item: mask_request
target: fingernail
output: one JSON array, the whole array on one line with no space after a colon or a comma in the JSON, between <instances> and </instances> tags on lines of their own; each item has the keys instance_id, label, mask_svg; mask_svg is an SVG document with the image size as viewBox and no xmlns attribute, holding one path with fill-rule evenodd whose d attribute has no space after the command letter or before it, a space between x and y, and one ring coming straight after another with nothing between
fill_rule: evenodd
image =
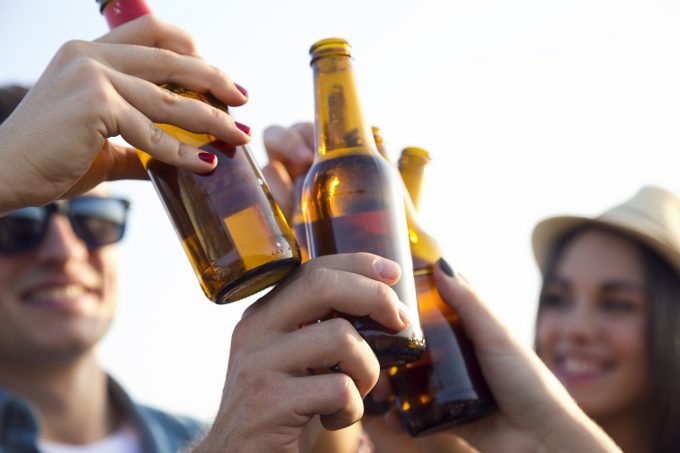
<instances>
[{"instance_id":1,"label":"fingernail","mask_svg":"<svg viewBox=\"0 0 680 453\"><path fill-rule=\"evenodd\" d=\"M214 154L207 152L200 152L198 155L199 159L203 161L211 164L215 161L216 157Z\"/></svg>"},{"instance_id":2,"label":"fingernail","mask_svg":"<svg viewBox=\"0 0 680 453\"><path fill-rule=\"evenodd\" d=\"M403 307L399 307L399 315L400 319L405 326L407 326L411 323L411 319L409 314L407 310Z\"/></svg>"},{"instance_id":3,"label":"fingernail","mask_svg":"<svg viewBox=\"0 0 680 453\"><path fill-rule=\"evenodd\" d=\"M401 271L400 266L396 263L392 261L386 260L379 260L375 265L377 270L381 277L387 280L391 281L396 279L400 277Z\"/></svg>"},{"instance_id":4,"label":"fingernail","mask_svg":"<svg viewBox=\"0 0 680 453\"><path fill-rule=\"evenodd\" d=\"M248 90L246 89L242 86L237 83L234 83L235 87L246 97L248 97Z\"/></svg>"},{"instance_id":5,"label":"fingernail","mask_svg":"<svg viewBox=\"0 0 680 453\"><path fill-rule=\"evenodd\" d=\"M440 267L444 273L450 277L454 277L455 276L455 272L454 271L445 259L443 257L439 259L439 261Z\"/></svg>"},{"instance_id":6,"label":"fingernail","mask_svg":"<svg viewBox=\"0 0 680 453\"><path fill-rule=\"evenodd\" d=\"M248 135L250 135L250 127L246 125L236 121L234 122L237 128Z\"/></svg>"}]
</instances>

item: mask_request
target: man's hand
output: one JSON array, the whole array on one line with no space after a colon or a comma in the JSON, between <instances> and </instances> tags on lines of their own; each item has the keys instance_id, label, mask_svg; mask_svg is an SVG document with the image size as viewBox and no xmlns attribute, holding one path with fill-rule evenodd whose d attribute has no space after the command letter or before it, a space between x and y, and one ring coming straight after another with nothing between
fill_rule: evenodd
<instances>
[{"instance_id":1,"label":"man's hand","mask_svg":"<svg viewBox=\"0 0 680 453\"><path fill-rule=\"evenodd\" d=\"M369 316L387 328L399 331L407 326L408 319L391 287L401 277L397 263L370 254L359 253L319 257L306 263L295 273L248 309L234 331L228 372L221 407L212 429L197 451L294 452L311 447L316 439L307 429L318 415L325 429L341 429L359 420L363 412L362 398L369 392L378 378L379 364L372 350L349 322L341 318L327 319L332 312L340 312L355 316Z\"/></svg>"},{"instance_id":2,"label":"man's hand","mask_svg":"<svg viewBox=\"0 0 680 453\"><path fill-rule=\"evenodd\" d=\"M290 129L277 126L270 126L264 132L264 143L270 161L263 169L263 173L271 190L272 194L282 210L286 218L290 223L293 209L294 188L297 181L304 176L314 161L314 128L311 122L294 124Z\"/></svg>"}]
</instances>

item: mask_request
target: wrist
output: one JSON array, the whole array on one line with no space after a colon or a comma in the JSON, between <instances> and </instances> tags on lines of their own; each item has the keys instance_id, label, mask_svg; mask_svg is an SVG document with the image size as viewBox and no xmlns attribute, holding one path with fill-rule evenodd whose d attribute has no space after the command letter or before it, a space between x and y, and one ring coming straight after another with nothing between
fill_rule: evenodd
<instances>
[{"instance_id":1,"label":"wrist","mask_svg":"<svg viewBox=\"0 0 680 453\"><path fill-rule=\"evenodd\" d=\"M251 452L255 451L246 441L238 436L238 428L231 423L229 417L222 417L218 415L209 430L205 432L202 438L193 445L189 450L192 453L230 453Z\"/></svg>"}]
</instances>

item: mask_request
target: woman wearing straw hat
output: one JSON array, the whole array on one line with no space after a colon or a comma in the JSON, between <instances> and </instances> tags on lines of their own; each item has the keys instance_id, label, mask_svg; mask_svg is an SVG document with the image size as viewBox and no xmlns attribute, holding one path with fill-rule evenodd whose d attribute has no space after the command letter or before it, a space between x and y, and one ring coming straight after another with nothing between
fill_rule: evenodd
<instances>
[{"instance_id":1,"label":"woman wearing straw hat","mask_svg":"<svg viewBox=\"0 0 680 453\"><path fill-rule=\"evenodd\" d=\"M540 222L533 232L534 254L543 275L543 285L540 295L536 329L536 347L538 355L558 378L583 410L592 418L626 451L678 451L680 447L680 316L680 199L660 188L645 187L629 200L595 218L577 217L553 217Z\"/></svg>"}]
</instances>

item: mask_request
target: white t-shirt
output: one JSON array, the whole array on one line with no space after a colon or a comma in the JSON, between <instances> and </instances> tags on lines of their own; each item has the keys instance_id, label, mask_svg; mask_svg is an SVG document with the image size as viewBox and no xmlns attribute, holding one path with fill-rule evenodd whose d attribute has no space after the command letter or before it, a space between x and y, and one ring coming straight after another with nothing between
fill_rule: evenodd
<instances>
[{"instance_id":1,"label":"white t-shirt","mask_svg":"<svg viewBox=\"0 0 680 453\"><path fill-rule=\"evenodd\" d=\"M55 442L40 440L38 446L41 452L46 453L143 453L139 437L135 431L129 426L125 425L110 435L103 439L93 443L82 445L64 444Z\"/></svg>"}]
</instances>

